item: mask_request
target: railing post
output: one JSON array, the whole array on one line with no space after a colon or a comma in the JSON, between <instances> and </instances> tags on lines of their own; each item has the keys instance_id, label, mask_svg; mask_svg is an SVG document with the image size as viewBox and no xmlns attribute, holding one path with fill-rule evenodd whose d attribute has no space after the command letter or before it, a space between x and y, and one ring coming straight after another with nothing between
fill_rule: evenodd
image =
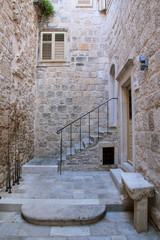
<instances>
[{"instance_id":1,"label":"railing post","mask_svg":"<svg viewBox=\"0 0 160 240\"><path fill-rule=\"evenodd\" d=\"M89 146L90 144L90 112L89 114Z\"/></svg>"},{"instance_id":2,"label":"railing post","mask_svg":"<svg viewBox=\"0 0 160 240\"><path fill-rule=\"evenodd\" d=\"M61 176L61 171L62 157L62 149L63 139L61 138L63 138L62 134L62 130L61 129L61 134L60 147L60 162L59 166L60 174Z\"/></svg>"},{"instance_id":3,"label":"railing post","mask_svg":"<svg viewBox=\"0 0 160 240\"><path fill-rule=\"evenodd\" d=\"M72 123L70 126L70 154L72 157Z\"/></svg>"},{"instance_id":4,"label":"railing post","mask_svg":"<svg viewBox=\"0 0 160 240\"><path fill-rule=\"evenodd\" d=\"M107 102L107 134L109 131L109 102Z\"/></svg>"},{"instance_id":5,"label":"railing post","mask_svg":"<svg viewBox=\"0 0 160 240\"><path fill-rule=\"evenodd\" d=\"M98 142L99 140L99 106L98 108Z\"/></svg>"},{"instance_id":6,"label":"railing post","mask_svg":"<svg viewBox=\"0 0 160 240\"><path fill-rule=\"evenodd\" d=\"M81 117L80 120L80 152L82 150L81 145Z\"/></svg>"}]
</instances>

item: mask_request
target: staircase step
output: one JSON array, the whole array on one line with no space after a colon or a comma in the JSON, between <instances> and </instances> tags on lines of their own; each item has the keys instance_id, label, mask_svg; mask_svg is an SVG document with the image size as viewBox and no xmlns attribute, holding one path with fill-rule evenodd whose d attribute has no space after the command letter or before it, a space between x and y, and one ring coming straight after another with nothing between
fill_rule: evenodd
<instances>
[{"instance_id":1,"label":"staircase step","mask_svg":"<svg viewBox=\"0 0 160 240\"><path fill-rule=\"evenodd\" d=\"M82 143L81 144L81 150L80 148L80 144L74 144L75 152L76 153L78 153L85 149Z\"/></svg>"},{"instance_id":2,"label":"staircase step","mask_svg":"<svg viewBox=\"0 0 160 240\"><path fill-rule=\"evenodd\" d=\"M66 154L62 154L62 161L66 161L67 157L67 155ZM60 161L60 155L57 160Z\"/></svg>"},{"instance_id":3,"label":"staircase step","mask_svg":"<svg viewBox=\"0 0 160 240\"><path fill-rule=\"evenodd\" d=\"M21 211L23 217L27 222L39 225L54 226L66 226L81 225L90 224L96 222L102 218L105 214L106 210L106 206L104 205L70 205L64 204L56 205L51 203L49 204L44 204L44 202L40 200L39 201L37 205L37 202L32 201L27 203L22 206Z\"/></svg>"},{"instance_id":4,"label":"staircase step","mask_svg":"<svg viewBox=\"0 0 160 240\"><path fill-rule=\"evenodd\" d=\"M22 166L22 173L27 174L34 174L51 173L51 174L53 173L57 173L58 168L57 159L51 158L35 158L33 159L27 163Z\"/></svg>"},{"instance_id":5,"label":"staircase step","mask_svg":"<svg viewBox=\"0 0 160 240\"><path fill-rule=\"evenodd\" d=\"M101 135L98 136L98 133L97 135L95 134L96 135L91 135L90 138L92 141L93 142L95 143L99 141L97 140L100 140L104 137Z\"/></svg>"},{"instance_id":6,"label":"staircase step","mask_svg":"<svg viewBox=\"0 0 160 240\"><path fill-rule=\"evenodd\" d=\"M122 194L126 193L125 188L124 190L121 177L121 173L123 173L123 170L119 169L110 169L110 174L112 178L112 179L116 186L118 191L119 191L120 194Z\"/></svg>"},{"instance_id":7,"label":"staircase step","mask_svg":"<svg viewBox=\"0 0 160 240\"><path fill-rule=\"evenodd\" d=\"M28 165L26 164L22 166L22 173L25 174L46 174L44 173L52 174L56 174L58 170L58 165Z\"/></svg>"},{"instance_id":8,"label":"staircase step","mask_svg":"<svg viewBox=\"0 0 160 240\"><path fill-rule=\"evenodd\" d=\"M66 154L67 156L74 155L75 154L75 150L73 146L71 149L69 148L66 149Z\"/></svg>"},{"instance_id":9,"label":"staircase step","mask_svg":"<svg viewBox=\"0 0 160 240\"><path fill-rule=\"evenodd\" d=\"M86 148L90 146L91 145L92 147L93 143L93 142L90 138L90 142L88 138L84 138L83 140L82 138L82 142L85 149Z\"/></svg>"}]
</instances>

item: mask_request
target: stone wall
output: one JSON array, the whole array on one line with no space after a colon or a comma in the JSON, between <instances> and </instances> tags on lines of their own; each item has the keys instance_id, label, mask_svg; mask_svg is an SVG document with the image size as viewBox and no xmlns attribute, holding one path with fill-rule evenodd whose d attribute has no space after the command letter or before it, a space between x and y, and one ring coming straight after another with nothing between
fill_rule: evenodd
<instances>
[{"instance_id":1,"label":"stone wall","mask_svg":"<svg viewBox=\"0 0 160 240\"><path fill-rule=\"evenodd\" d=\"M0 30L1 34L0 39L0 95L0 189L4 186L7 170L8 148L8 143L9 141L10 163L10 167L12 170L15 162L15 154L20 157L21 164L32 158L34 153L34 127L35 93L36 54L37 34L38 19L32 0L21 0L17 1L13 0L0 0ZM16 152L15 149L15 137L16 139ZM9 118L9 124L7 123ZM9 138L7 137L9 132Z\"/></svg>"},{"instance_id":2,"label":"stone wall","mask_svg":"<svg viewBox=\"0 0 160 240\"><path fill-rule=\"evenodd\" d=\"M99 140L99 142L92 145L73 156L64 161L62 165L62 172L63 170L74 171L109 171L110 168L115 168L118 166L117 161L117 157L118 153L117 148L117 133L113 131L104 135L103 138ZM113 147L114 149L114 164L103 164L103 148L108 148Z\"/></svg>"},{"instance_id":3,"label":"stone wall","mask_svg":"<svg viewBox=\"0 0 160 240\"><path fill-rule=\"evenodd\" d=\"M150 1L143 0L125 1L114 0L108 13L106 21L107 37L107 42L109 50L109 55L110 67L114 62L116 69L116 76L118 76L128 59L133 59L132 78L132 88L137 80L139 84L139 89L135 90L133 88L134 125L133 129L134 135L134 140L133 144L135 149L134 158L135 170L143 174L149 181L153 183L156 189L155 200L151 201L150 210L152 217L160 229L160 176L159 172L160 166L160 79L160 42L159 40L160 36L159 32L160 20L160 6L158 0ZM139 56L142 55L149 59L149 67L144 71L140 70Z\"/></svg>"},{"instance_id":4,"label":"stone wall","mask_svg":"<svg viewBox=\"0 0 160 240\"><path fill-rule=\"evenodd\" d=\"M36 126L35 130L36 146L36 157L52 157L59 152L59 136L55 132L59 129L93 108L108 99L108 80L106 76L106 68L108 63L106 43L106 30L105 26L106 18L106 14L98 12L98 1L93 1L93 8L77 8L75 5L76 1L60 0L62 1L53 1L53 4L56 11L56 14L48 20L41 21L40 26L40 30L45 29L65 28L67 31L67 63L41 63L37 58L37 84L36 107ZM73 128L72 138L76 140L79 138L78 122ZM69 129L63 135L64 144L68 145L69 136L67 133ZM88 124L87 120L83 120L82 125L82 133L89 129L84 125ZM97 117L97 113L91 116L91 119ZM102 108L101 115L106 111Z\"/></svg>"}]
</instances>

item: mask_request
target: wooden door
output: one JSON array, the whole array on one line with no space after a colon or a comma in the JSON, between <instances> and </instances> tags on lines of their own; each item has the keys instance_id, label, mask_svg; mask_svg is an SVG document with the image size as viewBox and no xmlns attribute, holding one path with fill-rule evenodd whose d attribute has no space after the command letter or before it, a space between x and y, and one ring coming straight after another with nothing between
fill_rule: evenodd
<instances>
[{"instance_id":1,"label":"wooden door","mask_svg":"<svg viewBox=\"0 0 160 240\"><path fill-rule=\"evenodd\" d=\"M132 99L131 84L127 89L127 102L128 102L127 106L128 104L127 119L128 117L127 122L127 131L128 139L127 143L128 141L128 145L127 147L128 151L127 156L128 154L128 162L132 164Z\"/></svg>"}]
</instances>

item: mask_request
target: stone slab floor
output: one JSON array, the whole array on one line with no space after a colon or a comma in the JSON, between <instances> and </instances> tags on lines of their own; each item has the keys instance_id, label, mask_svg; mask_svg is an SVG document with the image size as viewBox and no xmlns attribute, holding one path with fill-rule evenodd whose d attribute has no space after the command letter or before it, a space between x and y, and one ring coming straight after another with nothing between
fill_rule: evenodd
<instances>
[{"instance_id":1,"label":"stone slab floor","mask_svg":"<svg viewBox=\"0 0 160 240\"><path fill-rule=\"evenodd\" d=\"M128 212L116 211L121 210L120 207L116 209L116 203L119 207L122 203L122 199L114 185L108 172L63 172L61 176L57 175L53 176L44 174L27 174L22 177L20 185L12 187L12 194L1 192L0 194L2 198L0 201L5 201L14 200L14 202L26 201L30 199L40 199L44 201L48 200L60 204L66 203L69 204L97 204L101 203L110 204L114 203L115 208L110 208L103 219L97 223L85 226L56 227L40 226L33 225L26 222L21 218L20 212L7 212L2 210L0 213L0 240L15 240L13 239L22 240L144 240L160 240L160 232L150 224L148 232L146 233L137 234L137 233L133 226L133 212Z\"/></svg>"}]
</instances>

